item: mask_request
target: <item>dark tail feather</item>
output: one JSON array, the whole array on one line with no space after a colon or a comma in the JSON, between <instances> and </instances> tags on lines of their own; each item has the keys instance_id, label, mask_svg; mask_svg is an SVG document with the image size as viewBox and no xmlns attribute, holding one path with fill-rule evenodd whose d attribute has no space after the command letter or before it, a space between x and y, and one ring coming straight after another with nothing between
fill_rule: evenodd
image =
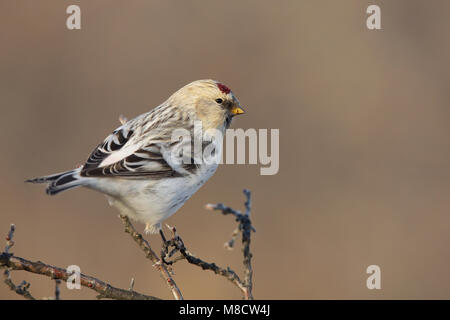
<instances>
[{"instance_id":1,"label":"dark tail feather","mask_svg":"<svg viewBox=\"0 0 450 320\"><path fill-rule=\"evenodd\" d=\"M52 175L30 179L29 179L24 182L31 183L47 183L53 181L57 179L68 172L62 172L64 173L60 173Z\"/></svg>"},{"instance_id":2,"label":"dark tail feather","mask_svg":"<svg viewBox=\"0 0 450 320\"><path fill-rule=\"evenodd\" d=\"M80 174L79 176L80 169L76 169L69 171L65 172L47 176L37 178L28 180L25 182L34 183L49 183L49 184L46 190L47 194L54 195L65 190L81 185L80 178L81 180Z\"/></svg>"}]
</instances>

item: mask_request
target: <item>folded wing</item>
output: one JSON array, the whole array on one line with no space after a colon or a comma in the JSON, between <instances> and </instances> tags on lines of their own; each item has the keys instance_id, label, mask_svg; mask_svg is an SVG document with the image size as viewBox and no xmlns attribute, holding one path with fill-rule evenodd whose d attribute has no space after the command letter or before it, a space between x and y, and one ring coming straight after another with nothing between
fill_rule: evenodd
<instances>
[{"instance_id":1,"label":"folded wing","mask_svg":"<svg viewBox=\"0 0 450 320\"><path fill-rule=\"evenodd\" d=\"M81 170L80 175L84 177L117 177L135 179L158 179L170 177L178 177L190 174L195 173L197 165L193 163L178 164L173 161L171 151L176 149L178 142L170 142L170 130L166 130L165 134L161 134L161 130L155 130L155 135L148 134L137 137L137 130L133 130L133 125L128 123L117 129L100 144L92 153Z\"/></svg>"}]
</instances>

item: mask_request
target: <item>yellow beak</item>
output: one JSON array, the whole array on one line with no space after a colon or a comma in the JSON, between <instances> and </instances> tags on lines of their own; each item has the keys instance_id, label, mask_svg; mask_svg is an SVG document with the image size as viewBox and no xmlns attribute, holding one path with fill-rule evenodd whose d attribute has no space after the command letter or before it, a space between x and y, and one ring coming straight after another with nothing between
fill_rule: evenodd
<instances>
[{"instance_id":1,"label":"yellow beak","mask_svg":"<svg viewBox=\"0 0 450 320\"><path fill-rule=\"evenodd\" d=\"M235 115L245 114L244 113L246 112L239 106L233 106L232 110L231 108L231 113Z\"/></svg>"}]
</instances>

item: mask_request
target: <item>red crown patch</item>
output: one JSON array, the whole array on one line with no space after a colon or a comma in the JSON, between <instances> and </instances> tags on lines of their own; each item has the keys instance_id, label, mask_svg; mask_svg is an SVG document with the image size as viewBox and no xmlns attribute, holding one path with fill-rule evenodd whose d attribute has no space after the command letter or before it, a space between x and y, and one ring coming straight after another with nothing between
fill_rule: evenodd
<instances>
[{"instance_id":1,"label":"red crown patch","mask_svg":"<svg viewBox=\"0 0 450 320\"><path fill-rule=\"evenodd\" d=\"M221 83L218 83L217 86L221 92L225 93L226 94L230 93L231 91L228 87Z\"/></svg>"}]
</instances>

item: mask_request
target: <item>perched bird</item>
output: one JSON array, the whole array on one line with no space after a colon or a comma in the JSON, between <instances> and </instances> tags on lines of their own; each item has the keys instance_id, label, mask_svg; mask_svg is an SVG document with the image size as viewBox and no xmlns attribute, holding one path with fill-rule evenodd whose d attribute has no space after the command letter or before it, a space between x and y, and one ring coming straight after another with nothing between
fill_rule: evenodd
<instances>
[{"instance_id":1,"label":"perched bird","mask_svg":"<svg viewBox=\"0 0 450 320\"><path fill-rule=\"evenodd\" d=\"M28 180L32 183L48 183L47 194L53 195L68 189L80 186L102 192L107 196L110 205L117 207L120 213L132 219L146 224L145 231L149 233L156 233L161 230L161 223L177 211L216 171L218 163L197 161L194 152L188 153L190 161L175 162L173 155L179 153L186 141L172 139L176 130L182 129L193 136L189 146L196 140L203 139L195 129L196 124L201 123L203 136L212 129L224 134L234 116L244 113L240 103L228 87L214 80L197 80L183 87L177 91L158 107L131 120L121 119L122 125L115 130L101 143L93 151L84 165L78 168L65 172ZM201 141L200 150L207 148L220 155L222 151L222 140L209 139Z\"/></svg>"}]
</instances>

